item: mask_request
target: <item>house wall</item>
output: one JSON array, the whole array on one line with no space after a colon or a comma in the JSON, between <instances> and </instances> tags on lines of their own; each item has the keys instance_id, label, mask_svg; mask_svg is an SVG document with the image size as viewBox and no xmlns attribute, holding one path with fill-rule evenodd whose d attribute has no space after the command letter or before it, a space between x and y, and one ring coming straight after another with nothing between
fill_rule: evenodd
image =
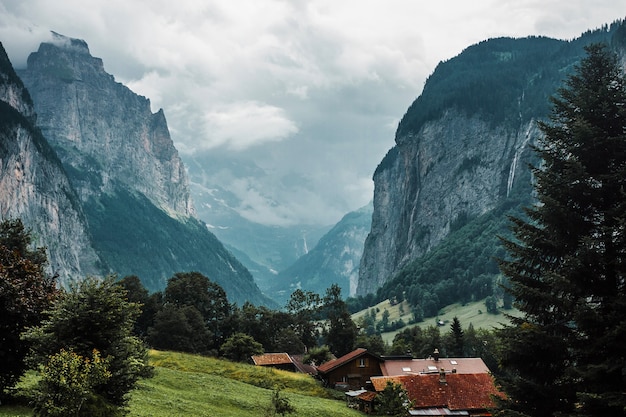
<instances>
[{"instance_id":1,"label":"house wall","mask_svg":"<svg viewBox=\"0 0 626 417\"><path fill-rule=\"evenodd\" d=\"M379 361L373 357L367 356L361 356L335 369L328 372L324 377L330 387L353 389L367 388L372 384L367 384L371 376L378 376L382 375Z\"/></svg>"}]
</instances>

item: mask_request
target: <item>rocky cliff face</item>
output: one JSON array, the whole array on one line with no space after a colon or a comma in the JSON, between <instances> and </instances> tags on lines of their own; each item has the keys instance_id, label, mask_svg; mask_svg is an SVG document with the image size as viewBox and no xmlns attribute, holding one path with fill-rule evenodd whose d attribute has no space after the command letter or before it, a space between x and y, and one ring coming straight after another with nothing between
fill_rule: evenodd
<instances>
[{"instance_id":1,"label":"rocky cliff face","mask_svg":"<svg viewBox=\"0 0 626 417\"><path fill-rule=\"evenodd\" d=\"M469 117L452 110L437 120L426 124L419 133L398 137L398 145L390 152L374 175L375 188L374 207L371 231L367 238L360 268L358 294L363 295L373 292L411 261L432 249L449 233L452 224L464 217L476 217L494 208L510 191L517 179L526 178L529 146L535 142L539 134L534 121L528 121L516 129L494 128L478 117Z\"/></svg>"},{"instance_id":2,"label":"rocky cliff face","mask_svg":"<svg viewBox=\"0 0 626 417\"><path fill-rule=\"evenodd\" d=\"M105 73L101 59L91 56L86 42L55 34L52 42L42 44L37 52L30 55L27 68L18 72L32 97L37 117L37 125L57 154L70 182L76 206L82 208L93 248L103 261L99 264L101 273L114 273L120 276L137 275L150 291L162 290L175 272L199 271L223 287L231 301L241 303L248 301L258 304L273 304L260 291L249 272L207 229L206 225L195 218L186 171L170 137L163 111L152 114L148 99L137 95ZM61 229L59 233L69 233L71 229Z\"/></svg>"},{"instance_id":3,"label":"rocky cliff face","mask_svg":"<svg viewBox=\"0 0 626 417\"><path fill-rule=\"evenodd\" d=\"M508 39L494 39L469 47L458 56L439 65L426 83L421 96L412 104L399 125L396 136L396 146L390 150L375 172L374 210L371 230L366 240L360 267L357 294L364 295L374 292L410 263L416 261L440 243L456 225L490 211L514 194L525 194L528 202L531 195L531 180L528 164L532 157L531 147L540 135L536 121L547 117L550 109L548 97L553 95L567 73L584 54L584 45L593 42L608 42L615 46L624 44L625 25L619 22L601 30L590 31L578 39L568 42L544 38ZM433 276L433 280L447 278Z\"/></svg>"},{"instance_id":4,"label":"rocky cliff face","mask_svg":"<svg viewBox=\"0 0 626 417\"><path fill-rule=\"evenodd\" d=\"M115 82L113 76L105 72L102 60L91 56L87 44L83 41L54 34L54 42L42 43L38 51L29 56L27 69L18 73L31 93L38 116L38 124L44 135L57 150L64 164L74 172L70 174L77 192L83 200L112 191L114 184L138 192L147 197L157 206L173 214L184 216L194 215L184 167L170 137L164 114L161 110L154 114L151 112L149 100L132 92L122 84Z\"/></svg>"},{"instance_id":5,"label":"rocky cliff face","mask_svg":"<svg viewBox=\"0 0 626 417\"><path fill-rule=\"evenodd\" d=\"M100 260L91 244L87 227L82 209L57 156L33 124L36 117L29 94L15 73L2 46L0 45L0 194L0 218L5 219L20 218L27 228L31 228L35 246L46 246L49 262L48 273L58 274L61 282L65 283L69 278L97 273Z\"/></svg>"}]
</instances>

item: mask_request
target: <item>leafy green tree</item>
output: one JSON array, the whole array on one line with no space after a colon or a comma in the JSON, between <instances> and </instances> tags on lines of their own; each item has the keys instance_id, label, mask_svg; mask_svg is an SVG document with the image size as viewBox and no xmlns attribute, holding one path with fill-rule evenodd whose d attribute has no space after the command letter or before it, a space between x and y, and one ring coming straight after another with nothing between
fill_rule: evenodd
<instances>
[{"instance_id":1,"label":"leafy green tree","mask_svg":"<svg viewBox=\"0 0 626 417\"><path fill-rule=\"evenodd\" d=\"M176 274L168 280L164 295L164 302L167 304L173 304L177 306L182 306L186 305L195 307L205 320L207 328L211 333L212 340L209 347L215 349L219 348L225 335L226 330L224 327L231 312L231 307L229 303L225 292L222 287L199 272L181 272Z\"/></svg>"},{"instance_id":2,"label":"leafy green tree","mask_svg":"<svg viewBox=\"0 0 626 417\"><path fill-rule=\"evenodd\" d=\"M626 344L626 93L624 77L616 56L605 45L595 44L586 47L587 56L579 63L552 100L553 108L549 122L539 123L544 136L536 149L544 164L533 169L538 203L526 209L528 219L512 218L515 240L503 240L510 258L501 262L501 269L510 280L510 291L523 314L500 332L503 347L501 362L507 374L499 380L510 399L502 405L501 416L519 412L529 416L576 415L624 415L626 408L626 377L624 363Z\"/></svg>"},{"instance_id":3,"label":"leafy green tree","mask_svg":"<svg viewBox=\"0 0 626 417\"><path fill-rule=\"evenodd\" d=\"M314 364L317 366L329 361L333 358L329 348L327 345L321 345L323 346L315 347L310 349L307 354L305 354L303 358L303 362L309 364Z\"/></svg>"},{"instance_id":4,"label":"leafy green tree","mask_svg":"<svg viewBox=\"0 0 626 417\"><path fill-rule=\"evenodd\" d=\"M136 320L134 330L135 335L144 338L147 336L148 330L154 323L154 319L157 313L162 307L162 293L158 292L150 295L141 281L136 275L129 275L119 280L119 284L126 290L128 301L139 304L141 309L141 313Z\"/></svg>"},{"instance_id":5,"label":"leafy green tree","mask_svg":"<svg viewBox=\"0 0 626 417\"><path fill-rule=\"evenodd\" d=\"M407 415L410 408L411 408L412 404L406 391L401 384L388 381L385 387L377 396L378 406L378 414L396 417L403 417Z\"/></svg>"},{"instance_id":6,"label":"leafy green tree","mask_svg":"<svg viewBox=\"0 0 626 417\"><path fill-rule=\"evenodd\" d=\"M100 352L104 361L108 362L108 369L112 376L107 381L94 386L94 392L108 403L118 407L124 407L127 403L127 395L134 387L139 378L151 375L151 368L147 363L147 351L143 343L132 334L135 319L139 313L139 306L128 301L124 290L116 281L114 277L110 276L103 279L89 277L81 281L72 283L68 291L63 293L51 309L49 318L24 334L24 338L32 343L32 360L37 363L46 363L49 357L58 353L62 349L71 350L81 357L90 358L94 349Z\"/></svg>"},{"instance_id":7,"label":"leafy green tree","mask_svg":"<svg viewBox=\"0 0 626 417\"><path fill-rule=\"evenodd\" d=\"M84 357L73 352L61 348L61 351L51 356L43 368L34 401L34 408L35 416L42 417L109 417L121 414L119 410L109 404L99 395L95 391L95 387L106 383L111 377L107 361L103 360L97 350L93 350L91 357Z\"/></svg>"},{"instance_id":8,"label":"leafy green tree","mask_svg":"<svg viewBox=\"0 0 626 417\"><path fill-rule=\"evenodd\" d=\"M21 220L6 220L0 223L0 333L1 337L0 348L0 400L4 394L5 389L12 386L25 370L26 366L24 359L28 351L28 343L20 338L20 334L29 327L37 325L45 317L44 313L51 305L58 293L56 289L56 278L45 273L44 269L47 263L44 248L31 249L31 233L25 229Z\"/></svg>"},{"instance_id":9,"label":"leafy green tree","mask_svg":"<svg viewBox=\"0 0 626 417\"><path fill-rule=\"evenodd\" d=\"M202 354L208 353L212 337L201 314L194 306L186 305L180 306L168 304L156 313L153 326L148 329L148 336L147 340L152 347L159 349Z\"/></svg>"},{"instance_id":10,"label":"leafy green tree","mask_svg":"<svg viewBox=\"0 0 626 417\"><path fill-rule=\"evenodd\" d=\"M334 354L338 356L342 356L353 350L358 332L356 325L352 320L346 304L341 297L341 289L337 284L333 284L330 288L327 289L326 294L323 300L323 308L327 316L329 324L325 334L326 343Z\"/></svg>"},{"instance_id":11,"label":"leafy green tree","mask_svg":"<svg viewBox=\"0 0 626 417\"><path fill-rule=\"evenodd\" d=\"M241 362L250 361L251 356L264 354L263 346L248 335L243 333L235 333L226 339L225 343L220 348L223 356L234 361Z\"/></svg>"},{"instance_id":12,"label":"leafy green tree","mask_svg":"<svg viewBox=\"0 0 626 417\"><path fill-rule=\"evenodd\" d=\"M355 344L358 347L367 349L371 353L381 356L386 354L387 350L387 345L380 334L368 335L364 333L360 333L357 337Z\"/></svg>"},{"instance_id":13,"label":"leafy green tree","mask_svg":"<svg viewBox=\"0 0 626 417\"><path fill-rule=\"evenodd\" d=\"M315 347L317 340L317 328L314 320L321 303L320 296L310 291L305 291L298 289L292 293L286 307L288 312L292 316L294 321L293 326L294 331L299 337L302 343L308 348Z\"/></svg>"},{"instance_id":14,"label":"leafy green tree","mask_svg":"<svg viewBox=\"0 0 626 417\"><path fill-rule=\"evenodd\" d=\"M495 297L493 296L487 296L485 300L485 305L486 309L489 314L498 314L497 301Z\"/></svg>"}]
</instances>

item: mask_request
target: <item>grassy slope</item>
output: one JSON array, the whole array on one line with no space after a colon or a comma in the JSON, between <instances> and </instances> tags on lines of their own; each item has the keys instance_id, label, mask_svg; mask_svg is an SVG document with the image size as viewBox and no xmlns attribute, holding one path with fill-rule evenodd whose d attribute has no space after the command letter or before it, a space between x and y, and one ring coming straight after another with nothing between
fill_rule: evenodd
<instances>
[{"instance_id":1,"label":"grassy slope","mask_svg":"<svg viewBox=\"0 0 626 417\"><path fill-rule=\"evenodd\" d=\"M471 323L474 328L490 329L501 326L502 323L508 322L507 318L502 314L487 314L484 300L464 304L454 304L447 306L440 310L438 315L434 317L426 318L421 322L407 326L408 327L419 326L423 328L430 326L436 326L438 321L441 320L446 324L441 329L442 333L450 331L449 324L456 315L464 329ZM402 312L399 304L392 306L387 299L373 307L358 312L352 315L353 320L356 321L361 317L369 312L373 308L378 310L376 318L380 320L385 309L389 310L389 321L392 322L402 318L404 322L408 323L411 319L411 315L410 308L406 302L402 302ZM382 336L384 341L391 344L395 335L404 328L391 332L383 333ZM510 310L504 313L514 315L520 314L517 310Z\"/></svg>"},{"instance_id":2,"label":"grassy slope","mask_svg":"<svg viewBox=\"0 0 626 417\"><path fill-rule=\"evenodd\" d=\"M156 370L155 378L140 381L136 390L131 393L130 417L165 417L186 416L253 417L264 416L265 408L269 405L273 387L280 387L282 392L296 409L295 415L305 417L321 417L326 416L349 417L361 416L362 414L347 408L344 401L333 399L331 393L323 388L310 376L283 371L274 370L182 353L150 351L150 359ZM32 411L27 408L0 406L0 417L11 416L32 416Z\"/></svg>"}]
</instances>

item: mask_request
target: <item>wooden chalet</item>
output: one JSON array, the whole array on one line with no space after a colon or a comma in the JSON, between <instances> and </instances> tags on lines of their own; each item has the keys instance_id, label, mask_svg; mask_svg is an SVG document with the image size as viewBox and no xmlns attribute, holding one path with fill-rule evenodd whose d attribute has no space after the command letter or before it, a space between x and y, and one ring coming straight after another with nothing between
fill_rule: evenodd
<instances>
[{"instance_id":1,"label":"wooden chalet","mask_svg":"<svg viewBox=\"0 0 626 417\"><path fill-rule=\"evenodd\" d=\"M371 388L371 384L370 377L382 375L381 370L382 358L369 352L363 348L359 348L339 358L324 363L317 368L318 374L325 386L342 390L355 390L367 388Z\"/></svg>"}]
</instances>

